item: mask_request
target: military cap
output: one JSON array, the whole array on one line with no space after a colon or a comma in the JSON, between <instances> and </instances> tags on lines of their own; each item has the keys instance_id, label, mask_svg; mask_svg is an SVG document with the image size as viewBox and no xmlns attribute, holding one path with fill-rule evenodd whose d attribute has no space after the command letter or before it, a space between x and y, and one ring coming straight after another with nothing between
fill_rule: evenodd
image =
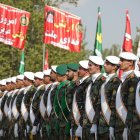
<instances>
[{"instance_id":1,"label":"military cap","mask_svg":"<svg viewBox=\"0 0 140 140\"><path fill-rule=\"evenodd\" d=\"M1 80L1 83L0 84L4 86L6 85L6 80L5 79Z\"/></svg>"},{"instance_id":2,"label":"military cap","mask_svg":"<svg viewBox=\"0 0 140 140\"><path fill-rule=\"evenodd\" d=\"M74 71L77 71L79 67L79 64L75 63L69 63L71 64L67 64L67 68Z\"/></svg>"},{"instance_id":3,"label":"military cap","mask_svg":"<svg viewBox=\"0 0 140 140\"><path fill-rule=\"evenodd\" d=\"M56 72L57 74L61 75L65 75L67 72L67 65L66 64L62 64L58 66L57 65Z\"/></svg>"},{"instance_id":4,"label":"military cap","mask_svg":"<svg viewBox=\"0 0 140 140\"><path fill-rule=\"evenodd\" d=\"M16 83L16 76L15 76L11 78L11 82L14 83Z\"/></svg>"},{"instance_id":5,"label":"military cap","mask_svg":"<svg viewBox=\"0 0 140 140\"><path fill-rule=\"evenodd\" d=\"M43 72L37 72L33 75L37 78L43 79L44 77L44 76Z\"/></svg>"},{"instance_id":6,"label":"military cap","mask_svg":"<svg viewBox=\"0 0 140 140\"><path fill-rule=\"evenodd\" d=\"M6 83L10 83L12 81L11 77L6 79Z\"/></svg>"},{"instance_id":7,"label":"military cap","mask_svg":"<svg viewBox=\"0 0 140 140\"><path fill-rule=\"evenodd\" d=\"M124 60L129 60L136 61L137 60L137 56L131 52L121 52L119 56L121 58L126 59Z\"/></svg>"},{"instance_id":8,"label":"military cap","mask_svg":"<svg viewBox=\"0 0 140 140\"><path fill-rule=\"evenodd\" d=\"M44 75L48 76L47 75L49 76L51 73L51 69L48 69L43 71Z\"/></svg>"},{"instance_id":9,"label":"military cap","mask_svg":"<svg viewBox=\"0 0 140 140\"><path fill-rule=\"evenodd\" d=\"M103 57L97 56L89 56L89 60L95 64L98 65L103 65L104 63L103 59L101 58Z\"/></svg>"},{"instance_id":10,"label":"military cap","mask_svg":"<svg viewBox=\"0 0 140 140\"><path fill-rule=\"evenodd\" d=\"M20 74L22 75L17 75L17 78L16 76L17 80L24 80L24 75Z\"/></svg>"},{"instance_id":11,"label":"military cap","mask_svg":"<svg viewBox=\"0 0 140 140\"><path fill-rule=\"evenodd\" d=\"M24 76L28 78L28 79L33 81L34 79L34 73L32 72L24 72Z\"/></svg>"},{"instance_id":12,"label":"military cap","mask_svg":"<svg viewBox=\"0 0 140 140\"><path fill-rule=\"evenodd\" d=\"M52 65L51 68L55 73L56 71L57 65Z\"/></svg>"},{"instance_id":13,"label":"military cap","mask_svg":"<svg viewBox=\"0 0 140 140\"><path fill-rule=\"evenodd\" d=\"M88 69L88 60L81 60L80 62L79 60L79 64L82 68L87 69Z\"/></svg>"},{"instance_id":14,"label":"military cap","mask_svg":"<svg viewBox=\"0 0 140 140\"><path fill-rule=\"evenodd\" d=\"M117 65L119 65L120 58L119 58L116 56L107 56L106 59L108 61L112 64Z\"/></svg>"}]
</instances>

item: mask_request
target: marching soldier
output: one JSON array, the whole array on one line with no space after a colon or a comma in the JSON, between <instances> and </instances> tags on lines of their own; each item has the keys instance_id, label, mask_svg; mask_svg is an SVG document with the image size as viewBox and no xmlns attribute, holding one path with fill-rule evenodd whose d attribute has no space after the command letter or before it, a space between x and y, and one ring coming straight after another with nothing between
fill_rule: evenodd
<instances>
[{"instance_id":1,"label":"marching soldier","mask_svg":"<svg viewBox=\"0 0 140 140\"><path fill-rule=\"evenodd\" d=\"M138 130L140 126L139 120L135 106L135 99L136 87L138 82L138 78L135 76L134 72L135 62L137 58L136 57L133 53L129 52L123 52L119 54L120 58L120 69L123 70L123 74L121 79L122 81L122 85L121 83L117 91L116 98L116 108L117 112L116 117L116 139L122 140L121 139L125 140L129 139L131 140L133 139L138 140Z\"/></svg>"},{"instance_id":2,"label":"marching soldier","mask_svg":"<svg viewBox=\"0 0 140 140\"><path fill-rule=\"evenodd\" d=\"M14 100L13 103L12 108L12 112L14 120L14 139L20 139L24 138L24 134L23 136L22 133L23 130L21 129L22 127L21 125L23 124L21 120L24 120L22 119L21 118L21 110L20 112L21 107L22 99L24 95L24 88L25 90L24 83L24 75L18 75L16 78L16 86L18 90L19 88L17 95Z\"/></svg>"},{"instance_id":3,"label":"marching soldier","mask_svg":"<svg viewBox=\"0 0 140 140\"><path fill-rule=\"evenodd\" d=\"M45 85L43 84L43 80L44 76L43 72L36 72L34 75L35 81L34 79L34 84L36 88L37 86L37 89L35 93L34 94L33 99L32 97L32 102L30 106L30 119L32 123L32 127L31 134L32 134L34 139L39 138L40 125L40 121L41 115L39 109L39 105L41 97L45 90Z\"/></svg>"},{"instance_id":4,"label":"marching soldier","mask_svg":"<svg viewBox=\"0 0 140 140\"><path fill-rule=\"evenodd\" d=\"M22 131L22 135L20 132L20 136L22 136L26 138L27 139L29 139L30 135L31 125L30 118L29 114L30 116L30 107L34 93L35 93L36 89L33 84L34 78L34 73L32 72L24 72L24 84L26 88L25 88L24 92L24 96L21 103L21 113L22 117L20 117L22 123L22 119L24 119L24 121L20 127L22 129L21 133Z\"/></svg>"},{"instance_id":5,"label":"marching soldier","mask_svg":"<svg viewBox=\"0 0 140 140\"><path fill-rule=\"evenodd\" d=\"M50 136L51 131L50 133L50 127L47 112L46 114L47 106L47 101L49 92L51 89L52 85L51 76L50 78L51 69L48 69L43 71L44 75L44 79L43 81L45 85L45 91L42 96L40 102L40 106L39 106L40 108L39 109L42 117L41 119L41 123L40 121L41 125L40 134L42 139L45 140L45 139L47 140L51 137Z\"/></svg>"},{"instance_id":6,"label":"marching soldier","mask_svg":"<svg viewBox=\"0 0 140 140\"><path fill-rule=\"evenodd\" d=\"M83 136L82 131L83 123L83 119L85 107L85 97L86 89L89 84L91 80L90 76L89 78L88 64L88 60L82 60L84 61L80 61L79 64L78 75L80 79L79 80L79 84L77 81L77 85L76 90L74 94L72 106L73 119L74 119L72 123L75 123L71 125L75 125L74 126L73 128L75 129L74 133L75 131L75 137L79 139L82 139Z\"/></svg>"},{"instance_id":7,"label":"marching soldier","mask_svg":"<svg viewBox=\"0 0 140 140\"><path fill-rule=\"evenodd\" d=\"M67 126L68 126L66 130L66 139L70 139L70 134L71 136L71 138L74 139L74 130L72 125L71 124L72 119L73 121L72 116L72 104L73 96L77 86L76 83L76 82L78 79L78 72L79 64L73 63L71 63L67 65L68 70L67 73L67 80L69 80L70 81L67 87L66 91L65 100L66 98L65 104L66 102L67 115L68 123L67 121Z\"/></svg>"},{"instance_id":8,"label":"marching soldier","mask_svg":"<svg viewBox=\"0 0 140 140\"><path fill-rule=\"evenodd\" d=\"M65 64L61 64L63 65L59 65L56 69L58 83L59 81L60 83L57 87L56 92L54 97L54 101L53 106L56 117L56 125L58 125L59 129L59 139L61 140L66 139L65 136L66 132L65 131L67 126L66 123L68 122L66 114L66 111L64 110L65 106L65 99L66 89L69 82L67 79L66 72L67 74L67 65ZM68 129L70 130L69 127Z\"/></svg>"},{"instance_id":9,"label":"marching soldier","mask_svg":"<svg viewBox=\"0 0 140 140\"><path fill-rule=\"evenodd\" d=\"M105 60L104 68L106 73L107 73L107 77L105 81L101 87L100 94L100 100L99 100L101 108L99 119L99 124L98 128L99 134L99 139L102 140L108 140L110 137L110 140L115 140L115 116L116 112L115 105L116 93L119 86L121 82L116 73L119 67L119 58L115 56L107 56Z\"/></svg>"},{"instance_id":10,"label":"marching soldier","mask_svg":"<svg viewBox=\"0 0 140 140\"><path fill-rule=\"evenodd\" d=\"M90 139L89 140L93 139L97 140L97 131L99 115L100 112L99 107L99 93L101 86L105 80L105 78L102 74L101 72L102 66L104 63L101 57L97 56L91 56L90 55L88 64L89 68L89 72L91 76L91 81L87 88L86 92L85 103L85 111L83 121L83 136L85 140L88 139L86 140Z\"/></svg>"}]
</instances>

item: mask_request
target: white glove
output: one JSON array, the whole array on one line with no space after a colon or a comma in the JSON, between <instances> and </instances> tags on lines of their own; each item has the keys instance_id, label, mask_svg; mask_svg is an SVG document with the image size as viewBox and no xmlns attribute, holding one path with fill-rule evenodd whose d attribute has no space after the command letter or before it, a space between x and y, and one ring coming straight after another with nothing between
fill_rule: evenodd
<instances>
[{"instance_id":1,"label":"white glove","mask_svg":"<svg viewBox=\"0 0 140 140\"><path fill-rule=\"evenodd\" d=\"M3 129L1 129L0 132L0 137L4 136L3 135Z\"/></svg>"},{"instance_id":2,"label":"white glove","mask_svg":"<svg viewBox=\"0 0 140 140\"><path fill-rule=\"evenodd\" d=\"M70 135L72 138L72 127L70 130Z\"/></svg>"},{"instance_id":3,"label":"white glove","mask_svg":"<svg viewBox=\"0 0 140 140\"><path fill-rule=\"evenodd\" d=\"M14 130L14 135L17 139L18 135L18 125L19 124L15 123Z\"/></svg>"},{"instance_id":4,"label":"white glove","mask_svg":"<svg viewBox=\"0 0 140 140\"><path fill-rule=\"evenodd\" d=\"M43 137L42 132L42 127L40 130L40 134L41 138Z\"/></svg>"},{"instance_id":5,"label":"white glove","mask_svg":"<svg viewBox=\"0 0 140 140\"><path fill-rule=\"evenodd\" d=\"M37 131L37 126L33 126L32 131L31 130L32 135L36 135Z\"/></svg>"},{"instance_id":6,"label":"white glove","mask_svg":"<svg viewBox=\"0 0 140 140\"><path fill-rule=\"evenodd\" d=\"M26 125L26 131L28 134L30 130L30 126L28 125Z\"/></svg>"},{"instance_id":7,"label":"white glove","mask_svg":"<svg viewBox=\"0 0 140 140\"><path fill-rule=\"evenodd\" d=\"M123 140L128 140L128 128L124 128L123 134L122 137L123 135Z\"/></svg>"},{"instance_id":8,"label":"white glove","mask_svg":"<svg viewBox=\"0 0 140 140\"><path fill-rule=\"evenodd\" d=\"M90 132L91 134L96 133L97 135L97 125L96 124L92 124L92 126L90 130Z\"/></svg>"},{"instance_id":9,"label":"white glove","mask_svg":"<svg viewBox=\"0 0 140 140\"><path fill-rule=\"evenodd\" d=\"M113 127L109 127L109 134L110 140L115 140L114 132L114 128Z\"/></svg>"},{"instance_id":10,"label":"white glove","mask_svg":"<svg viewBox=\"0 0 140 140\"><path fill-rule=\"evenodd\" d=\"M75 136L81 137L82 140L82 128L79 124L77 130L76 128Z\"/></svg>"}]
</instances>

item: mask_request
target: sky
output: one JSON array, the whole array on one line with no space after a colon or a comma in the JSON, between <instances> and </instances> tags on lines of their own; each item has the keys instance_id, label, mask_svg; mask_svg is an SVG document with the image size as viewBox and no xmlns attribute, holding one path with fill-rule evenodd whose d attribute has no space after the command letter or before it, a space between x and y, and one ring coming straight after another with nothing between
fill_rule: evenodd
<instances>
[{"instance_id":1,"label":"sky","mask_svg":"<svg viewBox=\"0 0 140 140\"><path fill-rule=\"evenodd\" d=\"M124 37L126 20L126 16L125 13L126 9L128 9L130 18L131 28L131 36L134 40L137 34L136 27L140 27L140 0L79 0L78 5L77 7L74 6L67 3L62 4L61 7L62 9L72 13L80 17L84 26L85 28L86 26L86 36L85 40L88 44L87 43L86 49L93 50L94 46L96 30L97 20L98 10L98 6L100 6L101 10L102 30L102 35L103 39L102 44L103 42L103 48L111 48L112 45L115 44L122 46Z\"/></svg>"}]
</instances>

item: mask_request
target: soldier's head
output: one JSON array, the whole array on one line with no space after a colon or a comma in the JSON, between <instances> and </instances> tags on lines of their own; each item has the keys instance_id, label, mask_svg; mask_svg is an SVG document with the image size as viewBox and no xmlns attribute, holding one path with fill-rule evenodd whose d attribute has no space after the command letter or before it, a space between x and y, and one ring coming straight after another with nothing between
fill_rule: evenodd
<instances>
[{"instance_id":1,"label":"soldier's head","mask_svg":"<svg viewBox=\"0 0 140 140\"><path fill-rule=\"evenodd\" d=\"M78 78L82 78L89 75L88 66L88 60L81 60L83 61L79 61L78 75L80 77Z\"/></svg>"},{"instance_id":2,"label":"soldier's head","mask_svg":"<svg viewBox=\"0 0 140 140\"><path fill-rule=\"evenodd\" d=\"M92 74L100 73L102 68L102 66L104 63L103 59L99 56L89 56L89 63L88 64L89 68L89 72L92 76Z\"/></svg>"},{"instance_id":3,"label":"soldier's head","mask_svg":"<svg viewBox=\"0 0 140 140\"><path fill-rule=\"evenodd\" d=\"M57 65L52 65L51 68L51 74L50 75L52 83L53 82L57 81L57 75L56 71Z\"/></svg>"},{"instance_id":4,"label":"soldier's head","mask_svg":"<svg viewBox=\"0 0 140 140\"><path fill-rule=\"evenodd\" d=\"M7 91L11 91L11 78L7 78L6 81L6 89Z\"/></svg>"},{"instance_id":5,"label":"soldier's head","mask_svg":"<svg viewBox=\"0 0 140 140\"><path fill-rule=\"evenodd\" d=\"M44 84L48 84L51 83L51 79L50 75L51 73L51 69L48 69L43 71L44 75L44 79L43 80Z\"/></svg>"},{"instance_id":6,"label":"soldier's head","mask_svg":"<svg viewBox=\"0 0 140 140\"><path fill-rule=\"evenodd\" d=\"M69 63L71 64L67 64L67 69L68 67L67 74L67 79L70 81L74 80L74 81L78 79L78 72L79 64L75 63Z\"/></svg>"},{"instance_id":7,"label":"soldier's head","mask_svg":"<svg viewBox=\"0 0 140 140\"><path fill-rule=\"evenodd\" d=\"M62 82L66 80L67 80L67 75L66 77L67 69L67 65L66 64L62 64L58 66L57 66L56 70L57 76L57 80L58 82Z\"/></svg>"},{"instance_id":8,"label":"soldier's head","mask_svg":"<svg viewBox=\"0 0 140 140\"><path fill-rule=\"evenodd\" d=\"M135 62L137 59L136 55L132 54L134 53L128 52L121 52L119 56L120 58L120 69L124 71L134 70L135 66Z\"/></svg>"},{"instance_id":9,"label":"soldier's head","mask_svg":"<svg viewBox=\"0 0 140 140\"><path fill-rule=\"evenodd\" d=\"M6 80L4 78L3 81L2 79L0 83L1 85L1 91L5 91L6 89Z\"/></svg>"},{"instance_id":10,"label":"soldier's head","mask_svg":"<svg viewBox=\"0 0 140 140\"><path fill-rule=\"evenodd\" d=\"M117 73L115 72L117 71L119 67L119 63L120 59L118 57L114 56L107 56L105 59L104 65L105 71L107 74Z\"/></svg>"},{"instance_id":11,"label":"soldier's head","mask_svg":"<svg viewBox=\"0 0 140 140\"><path fill-rule=\"evenodd\" d=\"M27 86L32 85L34 80L34 73L32 72L24 72L24 85Z\"/></svg>"},{"instance_id":12,"label":"soldier's head","mask_svg":"<svg viewBox=\"0 0 140 140\"><path fill-rule=\"evenodd\" d=\"M24 87L24 75L17 75L16 80L16 87L19 89L23 87Z\"/></svg>"},{"instance_id":13,"label":"soldier's head","mask_svg":"<svg viewBox=\"0 0 140 140\"><path fill-rule=\"evenodd\" d=\"M15 76L11 78L11 88L12 90L16 89L16 76Z\"/></svg>"},{"instance_id":14,"label":"soldier's head","mask_svg":"<svg viewBox=\"0 0 140 140\"><path fill-rule=\"evenodd\" d=\"M37 87L43 84L44 75L43 72L36 72L34 75L34 85Z\"/></svg>"}]
</instances>

